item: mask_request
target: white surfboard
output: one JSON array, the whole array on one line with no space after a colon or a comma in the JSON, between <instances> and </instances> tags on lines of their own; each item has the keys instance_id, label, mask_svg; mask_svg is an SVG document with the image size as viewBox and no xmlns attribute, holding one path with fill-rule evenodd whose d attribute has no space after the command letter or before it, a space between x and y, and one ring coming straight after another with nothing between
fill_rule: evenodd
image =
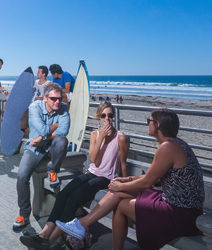
<instances>
[{"instance_id":1,"label":"white surfboard","mask_svg":"<svg viewBox=\"0 0 212 250\"><path fill-rule=\"evenodd\" d=\"M88 75L85 63L82 59L80 63L76 80L71 100L70 110L69 111L71 119L71 124L69 132L67 136L67 138L71 144L70 143L69 150L70 151L74 151L79 152L82 143L85 130L88 116L89 108L89 101L90 89L89 84Z\"/></svg>"}]
</instances>

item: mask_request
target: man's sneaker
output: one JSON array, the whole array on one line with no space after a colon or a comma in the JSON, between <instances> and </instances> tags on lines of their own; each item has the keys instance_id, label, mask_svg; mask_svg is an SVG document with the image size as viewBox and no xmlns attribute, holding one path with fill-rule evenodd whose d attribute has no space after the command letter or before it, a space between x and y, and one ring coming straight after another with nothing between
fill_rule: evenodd
<instances>
[{"instance_id":1,"label":"man's sneaker","mask_svg":"<svg viewBox=\"0 0 212 250\"><path fill-rule=\"evenodd\" d=\"M29 218L24 218L23 216L19 216L15 221L13 224L13 230L16 231L22 230L25 226L29 224Z\"/></svg>"},{"instance_id":2,"label":"man's sneaker","mask_svg":"<svg viewBox=\"0 0 212 250\"><path fill-rule=\"evenodd\" d=\"M50 172L49 170L49 176L50 186L51 188L55 188L59 186L60 186L60 182L58 178L56 173L54 172Z\"/></svg>"},{"instance_id":3,"label":"man's sneaker","mask_svg":"<svg viewBox=\"0 0 212 250\"><path fill-rule=\"evenodd\" d=\"M69 222L65 223L62 222L58 220L56 220L56 224L58 227L69 235L71 235L81 240L85 237L85 228L81 225L79 220L76 217L75 219Z\"/></svg>"},{"instance_id":4,"label":"man's sneaker","mask_svg":"<svg viewBox=\"0 0 212 250\"><path fill-rule=\"evenodd\" d=\"M46 250L49 249L49 241L47 239L43 238L42 238L38 235L24 235L20 237L20 241L26 246L29 247L36 249Z\"/></svg>"}]
</instances>

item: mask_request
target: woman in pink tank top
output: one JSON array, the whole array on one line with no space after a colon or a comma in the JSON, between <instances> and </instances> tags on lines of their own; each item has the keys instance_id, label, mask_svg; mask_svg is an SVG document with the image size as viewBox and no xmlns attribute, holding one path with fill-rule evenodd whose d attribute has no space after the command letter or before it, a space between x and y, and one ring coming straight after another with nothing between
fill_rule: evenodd
<instances>
[{"instance_id":1,"label":"woman in pink tank top","mask_svg":"<svg viewBox=\"0 0 212 250\"><path fill-rule=\"evenodd\" d=\"M36 235L24 235L20 237L20 241L25 245L37 249L47 248L64 232L54 223L58 220L65 222L72 220L75 216L76 210L87 202L93 199L95 195L99 190L107 188L111 180L118 176L121 171L123 177L127 177L126 162L129 146L128 140L125 135L118 131L113 126L113 118L115 114L115 110L111 103L107 102L102 102L98 108L95 118L100 120L99 126L97 131L93 131L90 138L89 157L91 163L87 172L83 174L74 177L74 179L61 191L57 195L55 203L47 222L41 232Z\"/></svg>"}]
</instances>

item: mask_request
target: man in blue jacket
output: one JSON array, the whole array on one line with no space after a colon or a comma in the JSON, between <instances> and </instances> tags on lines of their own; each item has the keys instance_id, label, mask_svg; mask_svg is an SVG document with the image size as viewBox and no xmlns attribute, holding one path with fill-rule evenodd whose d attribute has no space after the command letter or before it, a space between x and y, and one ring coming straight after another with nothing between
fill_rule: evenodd
<instances>
[{"instance_id":1,"label":"man in blue jacket","mask_svg":"<svg viewBox=\"0 0 212 250\"><path fill-rule=\"evenodd\" d=\"M29 107L29 138L24 147L24 152L19 167L17 183L18 203L20 210L20 215L13 224L13 230L17 231L21 229L29 223L29 217L31 212L29 180L34 170L45 156L49 156L51 160L48 165L48 168L50 180L50 186L53 188L60 185L57 175L60 169L60 166L67 153L67 147L68 141L66 137L68 133L70 125L70 119L66 103L62 103L62 89L57 83L49 83L45 87L43 100L39 100L32 103Z\"/></svg>"}]
</instances>

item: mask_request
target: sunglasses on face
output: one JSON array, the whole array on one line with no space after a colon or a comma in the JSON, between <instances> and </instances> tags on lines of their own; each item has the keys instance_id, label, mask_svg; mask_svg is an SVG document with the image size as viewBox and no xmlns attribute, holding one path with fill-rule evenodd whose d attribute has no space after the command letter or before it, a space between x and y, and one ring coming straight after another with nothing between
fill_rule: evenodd
<instances>
[{"instance_id":1,"label":"sunglasses on face","mask_svg":"<svg viewBox=\"0 0 212 250\"><path fill-rule=\"evenodd\" d=\"M157 121L149 118L148 117L147 122L148 126L150 123L151 122L155 122Z\"/></svg>"},{"instance_id":2,"label":"sunglasses on face","mask_svg":"<svg viewBox=\"0 0 212 250\"><path fill-rule=\"evenodd\" d=\"M107 117L106 116L109 118L113 119L114 116L113 113L107 113L109 114L102 113L100 117L103 119Z\"/></svg>"},{"instance_id":3,"label":"sunglasses on face","mask_svg":"<svg viewBox=\"0 0 212 250\"><path fill-rule=\"evenodd\" d=\"M58 99L60 103L62 101L62 97L48 97L51 101L56 102Z\"/></svg>"}]
</instances>

